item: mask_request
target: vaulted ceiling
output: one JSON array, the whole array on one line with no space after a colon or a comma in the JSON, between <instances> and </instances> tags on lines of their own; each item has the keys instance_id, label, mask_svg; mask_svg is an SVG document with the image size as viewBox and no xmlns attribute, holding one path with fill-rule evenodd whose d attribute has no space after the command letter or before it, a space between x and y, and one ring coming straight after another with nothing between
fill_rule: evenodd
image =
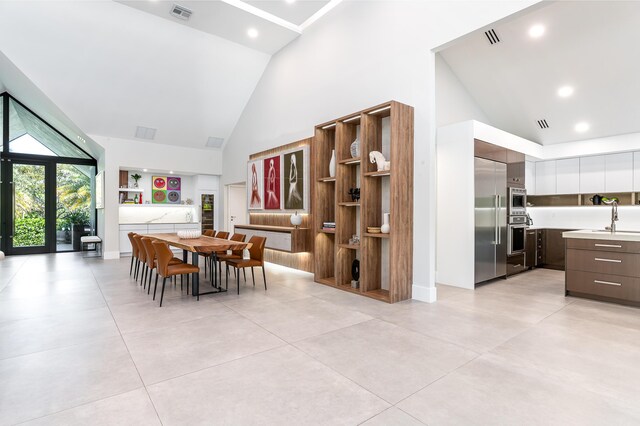
<instances>
[{"instance_id":1,"label":"vaulted ceiling","mask_svg":"<svg viewBox=\"0 0 640 426\"><path fill-rule=\"evenodd\" d=\"M243 2L238 0L173 2L159 1L59 1L0 1L0 51L74 122L87 134L136 140L137 126L156 130L153 142L205 149L208 139L223 142L228 138L268 63L272 54L300 35L304 26L323 14L337 2L317 1L289 4L285 1ZM194 12L188 22L175 18L168 13L174 3L179 3ZM0 75L7 91L19 97L6 78ZM247 37L247 28L256 28L260 35L254 39Z\"/></svg>"},{"instance_id":2,"label":"vaulted ceiling","mask_svg":"<svg viewBox=\"0 0 640 426\"><path fill-rule=\"evenodd\" d=\"M569 2L558 1L548 3L520 16L508 18L504 21L466 36L440 53L472 97L490 119L492 125L530 140L545 144L550 144L630 133L640 132L640 85L637 80L640 73L640 50L637 46L640 34L640 1L591 1ZM572 86L573 94L567 97L560 97L557 90L564 86ZM544 27L544 33L535 39L528 32L536 25ZM484 31L493 30L500 41L492 45ZM575 131L576 123L588 123L589 129L581 132ZM545 120L549 128L541 128L537 120Z\"/></svg>"}]
</instances>

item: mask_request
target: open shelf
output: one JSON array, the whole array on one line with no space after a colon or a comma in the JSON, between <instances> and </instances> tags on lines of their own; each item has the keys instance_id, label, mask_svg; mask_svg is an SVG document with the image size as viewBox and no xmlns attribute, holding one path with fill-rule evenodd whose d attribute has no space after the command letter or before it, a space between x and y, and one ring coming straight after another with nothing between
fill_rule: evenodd
<instances>
[{"instance_id":1,"label":"open shelf","mask_svg":"<svg viewBox=\"0 0 640 426\"><path fill-rule=\"evenodd\" d=\"M345 159L338 161L338 164L351 165L360 164L361 162L361 158L347 158L349 159Z\"/></svg>"},{"instance_id":2,"label":"open shelf","mask_svg":"<svg viewBox=\"0 0 640 426\"><path fill-rule=\"evenodd\" d=\"M390 300L390 294L388 290L381 289L378 289L369 291L363 293L365 296L380 300L387 302L391 301Z\"/></svg>"},{"instance_id":3,"label":"open shelf","mask_svg":"<svg viewBox=\"0 0 640 426\"><path fill-rule=\"evenodd\" d=\"M386 233L364 233L364 235L368 237L379 238L386 238L386 239L390 238L390 233L384 234Z\"/></svg>"},{"instance_id":4,"label":"open shelf","mask_svg":"<svg viewBox=\"0 0 640 426\"><path fill-rule=\"evenodd\" d=\"M336 178L334 177L323 177L318 179L318 182L335 182L336 180Z\"/></svg>"},{"instance_id":5,"label":"open shelf","mask_svg":"<svg viewBox=\"0 0 640 426\"><path fill-rule=\"evenodd\" d=\"M327 278L317 278L316 281L323 284L331 286L335 286L335 281L336 283L335 277L329 277Z\"/></svg>"},{"instance_id":6,"label":"open shelf","mask_svg":"<svg viewBox=\"0 0 640 426\"><path fill-rule=\"evenodd\" d=\"M339 247L354 250L360 250L361 247L360 244L338 244Z\"/></svg>"},{"instance_id":7,"label":"open shelf","mask_svg":"<svg viewBox=\"0 0 640 426\"><path fill-rule=\"evenodd\" d=\"M364 173L364 176L371 177L375 177L390 176L391 172L390 170L386 170L384 171L380 171L368 172Z\"/></svg>"},{"instance_id":8,"label":"open shelf","mask_svg":"<svg viewBox=\"0 0 640 426\"><path fill-rule=\"evenodd\" d=\"M360 202L341 202L337 204L341 205L339 206L352 207L358 207L360 206Z\"/></svg>"},{"instance_id":9,"label":"open shelf","mask_svg":"<svg viewBox=\"0 0 640 426\"><path fill-rule=\"evenodd\" d=\"M140 188L119 188L119 192L126 192L143 193L144 191L144 190Z\"/></svg>"},{"instance_id":10,"label":"open shelf","mask_svg":"<svg viewBox=\"0 0 640 426\"><path fill-rule=\"evenodd\" d=\"M339 285L336 287L338 288L345 291L357 294L361 294L361 292L359 288L352 288L350 282L349 284Z\"/></svg>"},{"instance_id":11,"label":"open shelf","mask_svg":"<svg viewBox=\"0 0 640 426\"><path fill-rule=\"evenodd\" d=\"M319 231L320 232L328 234L335 234L335 229L332 230L324 229L321 228Z\"/></svg>"}]
</instances>

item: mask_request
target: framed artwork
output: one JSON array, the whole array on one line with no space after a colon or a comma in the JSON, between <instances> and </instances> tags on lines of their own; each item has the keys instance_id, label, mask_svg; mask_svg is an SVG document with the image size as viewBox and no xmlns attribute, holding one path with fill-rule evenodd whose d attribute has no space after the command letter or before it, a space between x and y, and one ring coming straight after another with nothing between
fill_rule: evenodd
<instances>
[{"instance_id":1,"label":"framed artwork","mask_svg":"<svg viewBox=\"0 0 640 426\"><path fill-rule=\"evenodd\" d=\"M97 173L95 181L95 205L96 209L104 209L104 171L100 171L102 172Z\"/></svg>"},{"instance_id":2,"label":"framed artwork","mask_svg":"<svg viewBox=\"0 0 640 426\"><path fill-rule=\"evenodd\" d=\"M181 204L181 178L174 176L152 176L152 204Z\"/></svg>"},{"instance_id":3,"label":"framed artwork","mask_svg":"<svg viewBox=\"0 0 640 426\"><path fill-rule=\"evenodd\" d=\"M281 176L280 163L280 155L266 158L263 161L264 187L264 191L263 195L264 199L264 210L281 210L281 184L280 180Z\"/></svg>"},{"instance_id":4,"label":"framed artwork","mask_svg":"<svg viewBox=\"0 0 640 426\"><path fill-rule=\"evenodd\" d=\"M305 157L303 148L298 150L283 154L284 171L283 175L284 189L284 210L303 210L305 205L304 201L305 193L305 172L306 168L304 162Z\"/></svg>"},{"instance_id":5,"label":"framed artwork","mask_svg":"<svg viewBox=\"0 0 640 426\"><path fill-rule=\"evenodd\" d=\"M249 210L260 210L264 208L263 189L263 163L261 159L257 161L249 161L247 165L247 205Z\"/></svg>"}]
</instances>

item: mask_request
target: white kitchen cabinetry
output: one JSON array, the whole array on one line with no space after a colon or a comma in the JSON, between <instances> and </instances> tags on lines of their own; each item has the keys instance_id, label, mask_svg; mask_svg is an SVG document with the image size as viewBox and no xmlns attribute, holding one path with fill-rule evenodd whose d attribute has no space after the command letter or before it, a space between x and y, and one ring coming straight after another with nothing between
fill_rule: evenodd
<instances>
[{"instance_id":1,"label":"white kitchen cabinetry","mask_svg":"<svg viewBox=\"0 0 640 426\"><path fill-rule=\"evenodd\" d=\"M640 191L640 152L634 152L633 155L633 164L634 168L633 175L633 191Z\"/></svg>"},{"instance_id":2,"label":"white kitchen cabinetry","mask_svg":"<svg viewBox=\"0 0 640 426\"><path fill-rule=\"evenodd\" d=\"M573 194L580 193L580 158L571 158L569 159L556 160L556 194Z\"/></svg>"},{"instance_id":3,"label":"white kitchen cabinetry","mask_svg":"<svg viewBox=\"0 0 640 426\"><path fill-rule=\"evenodd\" d=\"M633 190L633 153L620 153L618 154L611 154L605 155L605 192L629 192Z\"/></svg>"},{"instance_id":4,"label":"white kitchen cabinetry","mask_svg":"<svg viewBox=\"0 0 640 426\"><path fill-rule=\"evenodd\" d=\"M525 187L528 195L536 195L536 188L535 175L536 177L535 168L535 162L529 161L525 161ZM639 176L639 182L640 180L640 174Z\"/></svg>"},{"instance_id":5,"label":"white kitchen cabinetry","mask_svg":"<svg viewBox=\"0 0 640 426\"><path fill-rule=\"evenodd\" d=\"M598 156L580 157L580 192L585 194L605 192L605 156L603 155Z\"/></svg>"},{"instance_id":6,"label":"white kitchen cabinetry","mask_svg":"<svg viewBox=\"0 0 640 426\"><path fill-rule=\"evenodd\" d=\"M121 255L126 255L132 253L132 248L128 237L128 233L131 232L143 234L173 233L182 230L188 229L193 230L200 230L200 223L184 223L182 224L123 224L119 225L120 234L119 243L119 250Z\"/></svg>"},{"instance_id":7,"label":"white kitchen cabinetry","mask_svg":"<svg viewBox=\"0 0 640 426\"><path fill-rule=\"evenodd\" d=\"M536 163L535 181L536 191L536 195L545 195L556 194L556 163L555 159L550 161L541 161Z\"/></svg>"}]
</instances>

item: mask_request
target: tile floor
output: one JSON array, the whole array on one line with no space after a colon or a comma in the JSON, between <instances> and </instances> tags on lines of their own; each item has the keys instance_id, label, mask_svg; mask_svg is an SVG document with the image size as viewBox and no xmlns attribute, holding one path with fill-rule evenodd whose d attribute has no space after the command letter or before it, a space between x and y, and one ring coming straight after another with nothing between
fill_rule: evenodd
<instances>
[{"instance_id":1,"label":"tile floor","mask_svg":"<svg viewBox=\"0 0 640 426\"><path fill-rule=\"evenodd\" d=\"M474 292L439 285L439 302L431 304L410 301L389 305L313 283L310 275L271 265L267 268L269 290L244 284L240 296L233 293L204 296L198 302L171 286L162 309L129 276L129 259L110 261L82 258L76 254L10 257L0 262L0 425L24 424L51 425L213 425L287 424L368 425L469 425L518 424L640 425L640 309L563 297L563 272L537 270L481 287Z\"/></svg>"}]
</instances>

